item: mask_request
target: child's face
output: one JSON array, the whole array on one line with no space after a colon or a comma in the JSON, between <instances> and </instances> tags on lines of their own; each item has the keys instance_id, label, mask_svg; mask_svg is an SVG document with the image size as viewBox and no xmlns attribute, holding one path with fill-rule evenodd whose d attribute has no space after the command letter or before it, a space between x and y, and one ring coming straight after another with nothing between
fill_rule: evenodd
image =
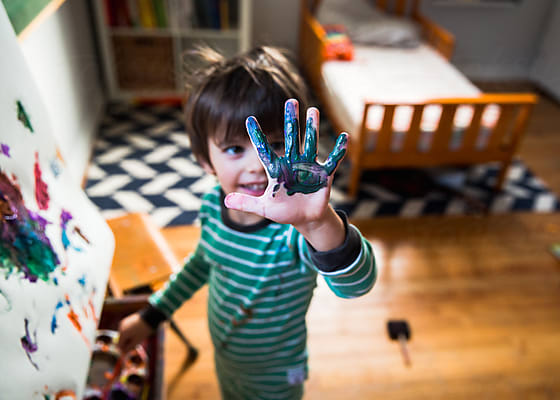
<instances>
[{"instance_id":1,"label":"child's face","mask_svg":"<svg viewBox=\"0 0 560 400\"><path fill-rule=\"evenodd\" d=\"M211 165L203 162L202 165L206 172L210 173L216 176L222 188L226 195L233 192L237 192L246 194L257 197L263 195L268 185L268 178L264 168L248 136L230 141L220 143L213 137L208 138L208 148ZM271 146L278 155L283 155L284 149L282 134L276 134L267 136ZM230 211L230 218L236 213Z\"/></svg>"}]
</instances>

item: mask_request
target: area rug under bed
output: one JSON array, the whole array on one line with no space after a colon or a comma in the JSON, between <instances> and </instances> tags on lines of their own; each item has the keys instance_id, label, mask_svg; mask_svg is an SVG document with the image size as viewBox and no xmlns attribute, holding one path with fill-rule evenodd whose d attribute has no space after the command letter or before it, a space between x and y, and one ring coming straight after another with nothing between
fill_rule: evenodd
<instances>
[{"instance_id":1,"label":"area rug under bed","mask_svg":"<svg viewBox=\"0 0 560 400\"><path fill-rule=\"evenodd\" d=\"M185 131L180 107L165 105L136 105L125 103L117 103L108 105L105 117L102 121L87 174L86 192L107 219L128 212L146 212L161 227L195 223L201 196L216 183L213 177L205 174L195 161ZM498 172L498 164L482 164L466 168L399 169L367 171L363 174L357 199L352 200L345 195L348 178L348 164L343 162L336 174L331 199L333 206L345 210L351 218L400 217L416 217L426 215L453 215L522 212L552 212L560 210L560 203L557 196L518 159L509 169L502 193L494 193L492 189ZM320 160L324 159L335 135L324 118L320 128Z\"/></svg>"}]
</instances>

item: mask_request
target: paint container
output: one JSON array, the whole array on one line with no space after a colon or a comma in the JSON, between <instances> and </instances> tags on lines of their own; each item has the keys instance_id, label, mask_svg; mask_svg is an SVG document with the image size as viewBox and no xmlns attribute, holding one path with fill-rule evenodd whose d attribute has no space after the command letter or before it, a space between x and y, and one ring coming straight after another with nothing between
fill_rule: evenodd
<instances>
[{"instance_id":1,"label":"paint container","mask_svg":"<svg viewBox=\"0 0 560 400\"><path fill-rule=\"evenodd\" d=\"M93 350L90 368L87 381L87 388L93 392L98 391L103 392L104 388L109 385L116 366L121 356L120 351L117 346L118 340L118 332L109 330L99 330L96 338Z\"/></svg>"},{"instance_id":2,"label":"paint container","mask_svg":"<svg viewBox=\"0 0 560 400\"><path fill-rule=\"evenodd\" d=\"M142 346L139 345L124 356L123 367L119 380L112 386L108 399L111 400L142 400L147 399L148 393L148 355Z\"/></svg>"},{"instance_id":3,"label":"paint container","mask_svg":"<svg viewBox=\"0 0 560 400\"><path fill-rule=\"evenodd\" d=\"M142 400L147 399L149 385L148 381L149 359L145 349L140 345L123 356L117 345L119 336L117 331L109 330L99 330L95 341L85 394L82 400Z\"/></svg>"},{"instance_id":4,"label":"paint container","mask_svg":"<svg viewBox=\"0 0 560 400\"><path fill-rule=\"evenodd\" d=\"M58 392L57 392L55 396L55 400L77 400L77 398L75 392L71 390L62 390Z\"/></svg>"}]
</instances>

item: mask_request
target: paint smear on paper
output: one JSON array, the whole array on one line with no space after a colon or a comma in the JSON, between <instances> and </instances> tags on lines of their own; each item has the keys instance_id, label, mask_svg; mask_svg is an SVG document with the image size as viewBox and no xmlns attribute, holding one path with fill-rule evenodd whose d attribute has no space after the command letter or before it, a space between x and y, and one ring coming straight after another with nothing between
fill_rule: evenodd
<instances>
[{"instance_id":1,"label":"paint smear on paper","mask_svg":"<svg viewBox=\"0 0 560 400\"><path fill-rule=\"evenodd\" d=\"M34 131L33 127L30 120L29 116L26 111L22 103L19 100L16 102L17 106L17 117L20 122L31 132L33 133Z\"/></svg>"},{"instance_id":2,"label":"paint smear on paper","mask_svg":"<svg viewBox=\"0 0 560 400\"><path fill-rule=\"evenodd\" d=\"M51 170L54 176L57 177L60 175L64 167L65 163L64 159L61 152L59 148L57 146L56 151L56 156L51 159L50 164Z\"/></svg>"},{"instance_id":3,"label":"paint smear on paper","mask_svg":"<svg viewBox=\"0 0 560 400\"><path fill-rule=\"evenodd\" d=\"M27 356L32 365L39 371L38 365L32 360L32 353L36 352L38 348L36 335L35 331L32 338L29 331L29 321L26 317L24 320L25 326L25 336L21 337L21 344L26 353Z\"/></svg>"},{"instance_id":4,"label":"paint smear on paper","mask_svg":"<svg viewBox=\"0 0 560 400\"><path fill-rule=\"evenodd\" d=\"M0 306L1 304L0 310L0 314L6 312L8 312L12 310L12 303L8 296L0 290L0 298L4 300L0 300Z\"/></svg>"},{"instance_id":5,"label":"paint smear on paper","mask_svg":"<svg viewBox=\"0 0 560 400\"><path fill-rule=\"evenodd\" d=\"M80 321L79 317L74 310L70 302L68 295L66 295L66 303L68 304L69 308L67 315L68 318L73 325L75 329L79 332L87 347L91 349L91 345L89 340L83 332L82 325Z\"/></svg>"},{"instance_id":6,"label":"paint smear on paper","mask_svg":"<svg viewBox=\"0 0 560 400\"><path fill-rule=\"evenodd\" d=\"M4 173L0 171L0 268L7 270L9 274L15 272L22 274L24 278L35 283L38 279L48 282L52 282L52 274L60 263L59 259L52 246L50 241L45 232L48 222L38 214L26 208L19 187L8 178Z\"/></svg>"},{"instance_id":7,"label":"paint smear on paper","mask_svg":"<svg viewBox=\"0 0 560 400\"><path fill-rule=\"evenodd\" d=\"M55 307L55 310L52 317L51 322L51 333L55 334L57 327L58 329L57 313L64 305L65 304L61 301L59 301Z\"/></svg>"},{"instance_id":8,"label":"paint smear on paper","mask_svg":"<svg viewBox=\"0 0 560 400\"><path fill-rule=\"evenodd\" d=\"M74 227L74 232L80 236L87 244L90 244L90 242L80 229L81 228L77 227L78 226Z\"/></svg>"},{"instance_id":9,"label":"paint smear on paper","mask_svg":"<svg viewBox=\"0 0 560 400\"><path fill-rule=\"evenodd\" d=\"M35 152L34 177L35 175L35 195L36 199L39 209L43 210L47 210L49 207L49 202L50 198L48 192L48 188L47 184L43 181L42 176L42 172L41 167L39 163L39 159L38 152Z\"/></svg>"},{"instance_id":10,"label":"paint smear on paper","mask_svg":"<svg viewBox=\"0 0 560 400\"><path fill-rule=\"evenodd\" d=\"M74 228L70 230L69 223L73 218L72 214L68 211L63 209L62 208L60 217L61 237L62 245L63 243L64 250L68 250L70 248L76 251L81 252L83 249L79 247L72 243L71 236L70 234L75 234L82 238L87 244L90 244L89 240L86 238L78 227L74 227Z\"/></svg>"},{"instance_id":11,"label":"paint smear on paper","mask_svg":"<svg viewBox=\"0 0 560 400\"><path fill-rule=\"evenodd\" d=\"M61 219L60 225L62 229L62 243L65 250L70 246L70 242L67 231L68 226L68 222L73 218L71 214L71 213L66 210L62 209L61 212L60 221Z\"/></svg>"},{"instance_id":12,"label":"paint smear on paper","mask_svg":"<svg viewBox=\"0 0 560 400\"><path fill-rule=\"evenodd\" d=\"M2 154L8 157L12 157L10 155L10 147L6 144L2 143L1 145L0 143L0 154Z\"/></svg>"}]
</instances>

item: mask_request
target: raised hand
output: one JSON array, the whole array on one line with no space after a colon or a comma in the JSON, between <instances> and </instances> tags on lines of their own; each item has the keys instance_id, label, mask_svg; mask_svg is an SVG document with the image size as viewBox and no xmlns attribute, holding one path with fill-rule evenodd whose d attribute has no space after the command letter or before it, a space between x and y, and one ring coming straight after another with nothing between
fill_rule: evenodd
<instances>
[{"instance_id":1,"label":"raised hand","mask_svg":"<svg viewBox=\"0 0 560 400\"><path fill-rule=\"evenodd\" d=\"M246 122L247 130L251 140L267 173L269 181L267 189L261 197L255 197L239 193L231 193L226 198L226 205L230 208L254 213L278 222L295 224L309 222L320 217L327 206L334 172L344 156L347 145L347 134L343 133L339 135L333 150L323 164L317 162L317 148L319 113L316 108L308 108L303 153L300 152L298 101L291 99L285 103L285 120L284 124L285 150L284 156L279 156L273 151L259 125L255 117L249 117Z\"/></svg>"}]
</instances>

